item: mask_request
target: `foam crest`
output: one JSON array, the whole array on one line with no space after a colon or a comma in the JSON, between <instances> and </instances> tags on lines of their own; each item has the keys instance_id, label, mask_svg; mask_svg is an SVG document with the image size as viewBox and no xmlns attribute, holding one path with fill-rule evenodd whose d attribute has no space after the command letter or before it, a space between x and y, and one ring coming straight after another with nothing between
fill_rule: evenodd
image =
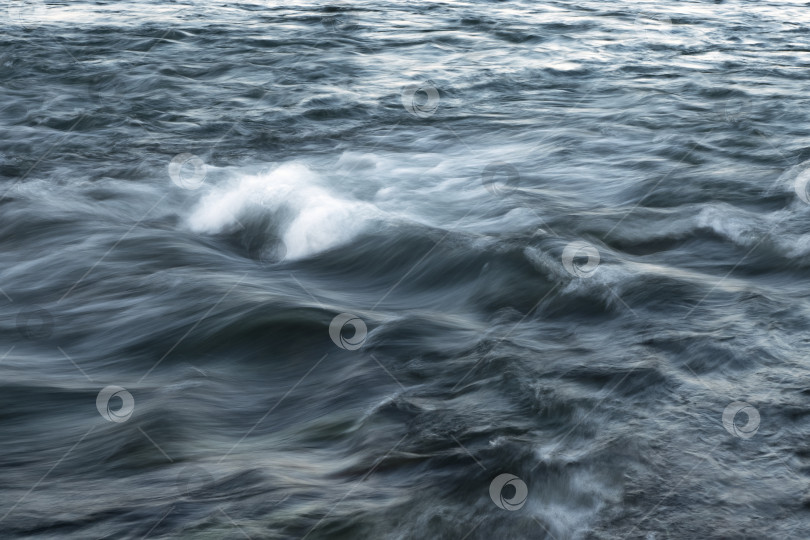
<instances>
[{"instance_id":1,"label":"foam crest","mask_svg":"<svg viewBox=\"0 0 810 540\"><path fill-rule=\"evenodd\" d=\"M348 242L363 230L370 221L380 216L380 211L369 203L343 198L322 185L317 174L302 164L289 162L270 171L252 175L241 175L222 186L217 186L203 198L187 220L191 229L199 233L215 234L242 226L240 218L255 213L269 213L279 217L281 229L278 233L283 242L287 259L303 258Z\"/></svg>"}]
</instances>

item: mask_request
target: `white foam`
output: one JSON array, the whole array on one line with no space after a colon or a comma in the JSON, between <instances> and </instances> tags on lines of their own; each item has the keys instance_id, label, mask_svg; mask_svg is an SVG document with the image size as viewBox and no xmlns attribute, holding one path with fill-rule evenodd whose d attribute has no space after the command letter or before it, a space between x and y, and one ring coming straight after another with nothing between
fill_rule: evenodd
<instances>
[{"instance_id":1,"label":"white foam","mask_svg":"<svg viewBox=\"0 0 810 540\"><path fill-rule=\"evenodd\" d=\"M238 227L240 223L239 218L252 212L265 212L278 213L284 210L292 213L292 219L282 224L281 238L285 245L287 259L302 258L346 243L358 234L374 219L379 217L380 211L369 203L344 198L322 186L318 175L305 166L297 163L287 163L279 166L271 171L254 175L243 175L222 186L214 187L201 201L187 221L191 229L199 233L217 233Z\"/></svg>"},{"instance_id":2,"label":"white foam","mask_svg":"<svg viewBox=\"0 0 810 540\"><path fill-rule=\"evenodd\" d=\"M695 219L699 227L707 228L738 245L747 245L754 240L757 227L754 219L747 213L728 204L714 204L703 207Z\"/></svg>"}]
</instances>

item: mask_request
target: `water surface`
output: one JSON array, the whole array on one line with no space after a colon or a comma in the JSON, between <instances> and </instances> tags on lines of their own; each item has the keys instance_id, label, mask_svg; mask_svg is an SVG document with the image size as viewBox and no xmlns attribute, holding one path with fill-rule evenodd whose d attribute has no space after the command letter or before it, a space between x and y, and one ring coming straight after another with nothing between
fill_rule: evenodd
<instances>
[{"instance_id":1,"label":"water surface","mask_svg":"<svg viewBox=\"0 0 810 540\"><path fill-rule=\"evenodd\" d=\"M0 41L0 432L0 538L443 538L652 539L709 538L805 538L810 536L807 491L810 470L808 398L809 141L810 17L800 1L516 2L153 2L7 2Z\"/></svg>"}]
</instances>

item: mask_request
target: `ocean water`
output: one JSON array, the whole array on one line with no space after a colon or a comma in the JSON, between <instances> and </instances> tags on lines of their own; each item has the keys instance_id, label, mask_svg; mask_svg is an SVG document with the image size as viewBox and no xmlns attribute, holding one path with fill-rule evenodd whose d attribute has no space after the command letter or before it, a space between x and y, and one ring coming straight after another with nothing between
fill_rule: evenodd
<instances>
[{"instance_id":1,"label":"ocean water","mask_svg":"<svg viewBox=\"0 0 810 540\"><path fill-rule=\"evenodd\" d=\"M810 537L810 190L810 5L800 1L332 1L11 1L3 3L0 61L0 538L389 539L778 539Z\"/></svg>"}]
</instances>

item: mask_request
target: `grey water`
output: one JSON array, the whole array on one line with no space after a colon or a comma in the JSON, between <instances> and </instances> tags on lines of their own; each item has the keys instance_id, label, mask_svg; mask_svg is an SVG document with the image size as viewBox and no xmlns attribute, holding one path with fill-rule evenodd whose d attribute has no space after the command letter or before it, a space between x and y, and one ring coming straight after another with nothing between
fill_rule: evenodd
<instances>
[{"instance_id":1,"label":"grey water","mask_svg":"<svg viewBox=\"0 0 810 540\"><path fill-rule=\"evenodd\" d=\"M0 12L0 539L192 538L309 539L777 539L810 537L810 136L810 5L800 1L300 1L6 1Z\"/></svg>"}]
</instances>

